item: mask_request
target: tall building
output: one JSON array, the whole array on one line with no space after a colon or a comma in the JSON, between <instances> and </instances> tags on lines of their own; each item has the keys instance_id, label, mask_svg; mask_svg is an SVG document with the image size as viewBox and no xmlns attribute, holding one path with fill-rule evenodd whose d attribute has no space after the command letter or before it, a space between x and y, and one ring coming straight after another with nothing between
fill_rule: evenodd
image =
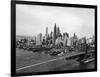
<instances>
[{"instance_id":1,"label":"tall building","mask_svg":"<svg viewBox=\"0 0 100 77\"><path fill-rule=\"evenodd\" d=\"M48 38L48 27L46 27L46 38Z\"/></svg>"},{"instance_id":2,"label":"tall building","mask_svg":"<svg viewBox=\"0 0 100 77\"><path fill-rule=\"evenodd\" d=\"M58 37L60 35L60 31L59 27L56 27L56 36Z\"/></svg>"},{"instance_id":3,"label":"tall building","mask_svg":"<svg viewBox=\"0 0 100 77\"><path fill-rule=\"evenodd\" d=\"M72 46L76 46L78 42L78 38L76 34L74 32L74 34L71 38L71 44ZM83 39L81 40L79 41L82 42L85 40Z\"/></svg>"},{"instance_id":4,"label":"tall building","mask_svg":"<svg viewBox=\"0 0 100 77\"><path fill-rule=\"evenodd\" d=\"M51 45L53 41L53 32L51 32L48 37L48 39L50 42Z\"/></svg>"},{"instance_id":5,"label":"tall building","mask_svg":"<svg viewBox=\"0 0 100 77\"><path fill-rule=\"evenodd\" d=\"M53 44L54 44L57 37L56 34L56 23L54 27L53 38Z\"/></svg>"},{"instance_id":6,"label":"tall building","mask_svg":"<svg viewBox=\"0 0 100 77\"><path fill-rule=\"evenodd\" d=\"M69 35L66 31L64 34L63 32L63 45L66 46L67 46L67 44L69 39Z\"/></svg>"},{"instance_id":7,"label":"tall building","mask_svg":"<svg viewBox=\"0 0 100 77\"><path fill-rule=\"evenodd\" d=\"M92 42L95 43L95 35L93 35L92 38Z\"/></svg>"},{"instance_id":8,"label":"tall building","mask_svg":"<svg viewBox=\"0 0 100 77\"><path fill-rule=\"evenodd\" d=\"M65 36L69 38L69 34L66 32L64 33L63 34L63 41L65 38Z\"/></svg>"},{"instance_id":9,"label":"tall building","mask_svg":"<svg viewBox=\"0 0 100 77\"><path fill-rule=\"evenodd\" d=\"M53 32L50 33L50 37L52 40L53 36Z\"/></svg>"},{"instance_id":10,"label":"tall building","mask_svg":"<svg viewBox=\"0 0 100 77\"><path fill-rule=\"evenodd\" d=\"M42 33L41 33L37 35L36 40L36 45L42 45Z\"/></svg>"}]
</instances>

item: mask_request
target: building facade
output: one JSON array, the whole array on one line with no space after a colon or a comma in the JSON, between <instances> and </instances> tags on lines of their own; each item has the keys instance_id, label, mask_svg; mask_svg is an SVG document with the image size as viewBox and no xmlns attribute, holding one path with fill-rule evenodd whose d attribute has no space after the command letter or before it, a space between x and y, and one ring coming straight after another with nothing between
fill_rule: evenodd
<instances>
[{"instance_id":1,"label":"building facade","mask_svg":"<svg viewBox=\"0 0 100 77\"><path fill-rule=\"evenodd\" d=\"M36 40L36 45L42 45L42 33L41 33L37 35Z\"/></svg>"}]
</instances>

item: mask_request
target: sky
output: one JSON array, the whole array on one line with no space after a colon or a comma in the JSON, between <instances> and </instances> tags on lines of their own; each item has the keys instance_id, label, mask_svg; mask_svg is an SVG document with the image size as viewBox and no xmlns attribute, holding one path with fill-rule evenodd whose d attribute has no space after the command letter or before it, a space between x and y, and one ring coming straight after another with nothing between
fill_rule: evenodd
<instances>
[{"instance_id":1,"label":"sky","mask_svg":"<svg viewBox=\"0 0 100 77\"><path fill-rule=\"evenodd\" d=\"M58 27L59 26L61 33L68 32L71 37L74 34L72 33L76 33L79 38L80 36L80 38L85 36L87 37L91 37L94 33L94 24L95 26L94 18L95 14L94 16L94 9L87 8L65 7L49 6L32 5L27 5L17 4L16 7L16 35L33 36L35 36L40 33L45 34L46 32L46 27L48 27L49 34L53 30L55 23Z\"/></svg>"}]
</instances>

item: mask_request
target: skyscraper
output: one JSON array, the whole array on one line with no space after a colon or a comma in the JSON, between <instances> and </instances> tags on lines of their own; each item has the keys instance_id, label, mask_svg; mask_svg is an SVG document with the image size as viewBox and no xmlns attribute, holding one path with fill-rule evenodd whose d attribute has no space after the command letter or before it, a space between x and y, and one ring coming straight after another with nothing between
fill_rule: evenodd
<instances>
[{"instance_id":1,"label":"skyscraper","mask_svg":"<svg viewBox=\"0 0 100 77\"><path fill-rule=\"evenodd\" d=\"M53 38L53 44L54 44L57 36L56 35L56 23L54 27Z\"/></svg>"},{"instance_id":2,"label":"skyscraper","mask_svg":"<svg viewBox=\"0 0 100 77\"><path fill-rule=\"evenodd\" d=\"M59 32L59 27L56 27L56 35L58 38Z\"/></svg>"},{"instance_id":3,"label":"skyscraper","mask_svg":"<svg viewBox=\"0 0 100 77\"><path fill-rule=\"evenodd\" d=\"M58 35L60 35L60 28L58 26Z\"/></svg>"},{"instance_id":4,"label":"skyscraper","mask_svg":"<svg viewBox=\"0 0 100 77\"><path fill-rule=\"evenodd\" d=\"M46 27L46 40L48 37L48 27Z\"/></svg>"},{"instance_id":5,"label":"skyscraper","mask_svg":"<svg viewBox=\"0 0 100 77\"><path fill-rule=\"evenodd\" d=\"M69 35L66 31L64 34L63 32L63 45L66 46L67 46L68 41L69 37Z\"/></svg>"},{"instance_id":6,"label":"skyscraper","mask_svg":"<svg viewBox=\"0 0 100 77\"><path fill-rule=\"evenodd\" d=\"M50 33L50 38L53 38L53 32Z\"/></svg>"}]
</instances>

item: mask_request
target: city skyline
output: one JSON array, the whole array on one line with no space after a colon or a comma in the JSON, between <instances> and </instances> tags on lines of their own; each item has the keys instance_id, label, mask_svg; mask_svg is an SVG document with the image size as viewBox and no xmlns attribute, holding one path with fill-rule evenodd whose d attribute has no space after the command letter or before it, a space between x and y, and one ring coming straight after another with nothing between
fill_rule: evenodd
<instances>
[{"instance_id":1,"label":"city skyline","mask_svg":"<svg viewBox=\"0 0 100 77\"><path fill-rule=\"evenodd\" d=\"M68 32L71 37L75 32L78 36L79 37L85 37L83 36L89 37L93 35L94 35L94 10L92 9L77 8L73 8L67 7L69 8L55 7L42 6L32 5L18 5L17 3L16 8L16 35L34 36L38 35L39 33L43 33L41 34L45 35L45 28L48 27L48 33L53 32L54 25L57 24L55 25L59 26L61 33ZM37 26L34 26L35 25Z\"/></svg>"}]
</instances>

